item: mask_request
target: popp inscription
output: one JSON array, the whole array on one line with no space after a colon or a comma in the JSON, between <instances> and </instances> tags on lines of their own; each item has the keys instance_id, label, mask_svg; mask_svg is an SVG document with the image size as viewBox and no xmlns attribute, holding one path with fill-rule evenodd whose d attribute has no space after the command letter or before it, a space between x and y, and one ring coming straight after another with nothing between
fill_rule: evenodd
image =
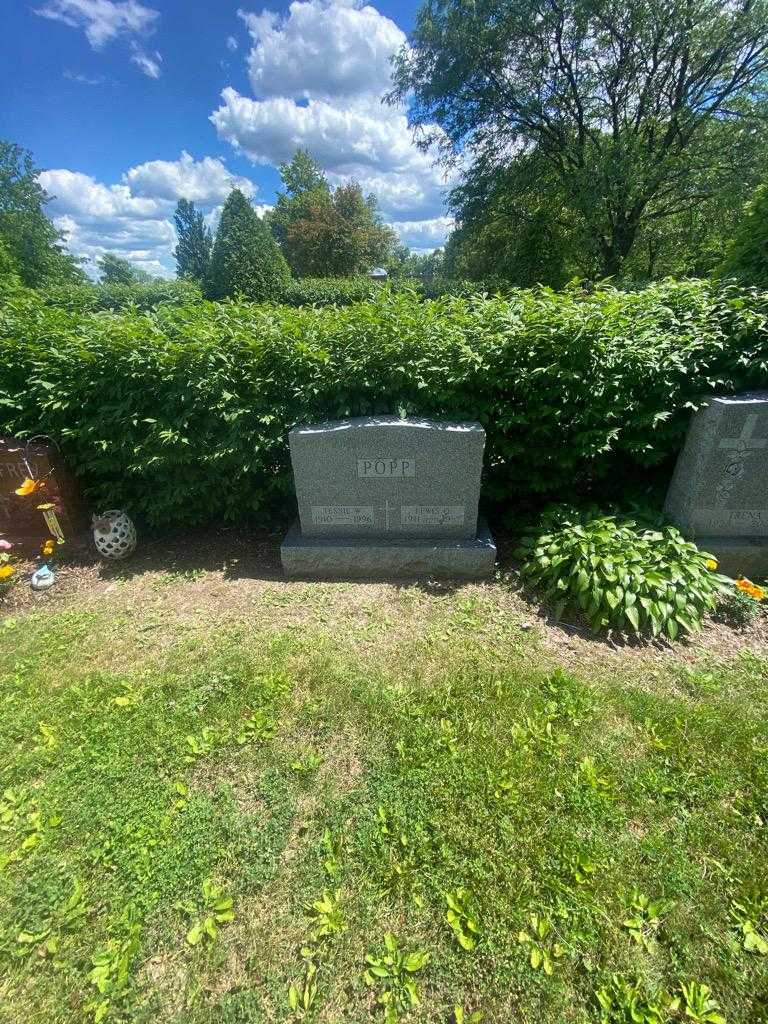
<instances>
[{"instance_id":1,"label":"popp inscription","mask_svg":"<svg viewBox=\"0 0 768 1024\"><path fill-rule=\"evenodd\" d=\"M357 477L362 478L373 478L377 479L388 478L412 478L416 477L415 460L409 459L382 458L377 459L357 459Z\"/></svg>"}]
</instances>

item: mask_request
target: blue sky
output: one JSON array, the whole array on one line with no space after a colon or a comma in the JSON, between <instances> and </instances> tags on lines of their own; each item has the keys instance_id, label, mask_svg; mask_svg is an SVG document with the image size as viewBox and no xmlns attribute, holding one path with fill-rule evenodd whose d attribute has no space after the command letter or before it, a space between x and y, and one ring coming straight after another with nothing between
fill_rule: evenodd
<instances>
[{"instance_id":1,"label":"blue sky","mask_svg":"<svg viewBox=\"0 0 768 1024\"><path fill-rule=\"evenodd\" d=\"M443 202L445 173L414 146L404 111L380 103L389 82L389 60L411 28L418 4L407 0L366 5L345 0L295 0L293 4L243 5L197 0L10 0L0 41L0 135L30 148L43 171L43 184L56 198L47 209L75 252L93 263L103 251L114 251L153 273L168 275L174 271L172 209L180 195L195 200L213 223L230 188L240 186L259 209L272 203L280 179L275 166L301 144L313 152L334 184L353 178L378 195L383 215L412 249L429 250L442 243L449 226Z\"/></svg>"}]
</instances>

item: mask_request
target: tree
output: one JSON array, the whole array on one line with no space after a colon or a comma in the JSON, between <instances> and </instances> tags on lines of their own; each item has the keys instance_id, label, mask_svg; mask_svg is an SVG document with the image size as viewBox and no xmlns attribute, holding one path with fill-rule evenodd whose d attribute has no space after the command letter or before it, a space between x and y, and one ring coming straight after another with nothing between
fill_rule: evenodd
<instances>
[{"instance_id":1,"label":"tree","mask_svg":"<svg viewBox=\"0 0 768 1024\"><path fill-rule=\"evenodd\" d=\"M19 288L21 283L18 273L18 266L10 251L8 246L4 239L0 236L0 293L7 293L15 290Z\"/></svg>"},{"instance_id":2,"label":"tree","mask_svg":"<svg viewBox=\"0 0 768 1024\"><path fill-rule=\"evenodd\" d=\"M584 222L568 208L557 180L536 152L519 157L508 167L485 173L477 166L467 175L464 184L451 193L451 202L457 212L458 227L452 232L446 247L444 271L451 277L528 287L538 284L558 288L578 274L591 276L595 270L584 235Z\"/></svg>"},{"instance_id":3,"label":"tree","mask_svg":"<svg viewBox=\"0 0 768 1024\"><path fill-rule=\"evenodd\" d=\"M298 148L290 162L281 164L279 171L288 196L295 197L318 188L328 188L328 183L321 169L307 149Z\"/></svg>"},{"instance_id":4,"label":"tree","mask_svg":"<svg viewBox=\"0 0 768 1024\"><path fill-rule=\"evenodd\" d=\"M204 289L207 298L216 299L239 295L255 301L279 301L290 278L290 271L277 243L266 225L259 217L251 204L240 190L234 188L225 203L213 246L208 274Z\"/></svg>"},{"instance_id":5,"label":"tree","mask_svg":"<svg viewBox=\"0 0 768 1024\"><path fill-rule=\"evenodd\" d=\"M768 0L638 0L620 5L611 0L475 0L426 0L419 13L413 38L397 57L392 101L402 101L413 91L412 122L422 130L421 146L436 145L447 161L470 151L485 175L533 152L548 165L569 208L582 220L601 275L618 274L642 228L702 203L728 174L728 155L713 146L709 127L716 122L755 127L756 105L765 99L768 86Z\"/></svg>"},{"instance_id":6,"label":"tree","mask_svg":"<svg viewBox=\"0 0 768 1024\"><path fill-rule=\"evenodd\" d=\"M298 149L291 162L280 167L286 191L279 193L275 208L268 217L271 230L279 242L293 273L300 277L313 276L352 276L366 272L376 265L388 266L393 258L398 243L396 234L381 222L375 196L365 196L357 182L346 183L332 190L317 164L306 151Z\"/></svg>"},{"instance_id":7,"label":"tree","mask_svg":"<svg viewBox=\"0 0 768 1024\"><path fill-rule=\"evenodd\" d=\"M63 250L62 233L57 231L42 209L51 199L38 181L40 171L35 165L31 152L16 144L0 139L0 236L12 259L23 284L33 288L48 282L81 281L85 278L74 257Z\"/></svg>"},{"instance_id":8,"label":"tree","mask_svg":"<svg viewBox=\"0 0 768 1024\"><path fill-rule=\"evenodd\" d=\"M174 215L174 219L178 241L174 253L177 265L177 277L203 282L209 267L212 243L211 231L205 226L203 214L195 209L194 203L183 198L178 201Z\"/></svg>"},{"instance_id":9,"label":"tree","mask_svg":"<svg viewBox=\"0 0 768 1024\"><path fill-rule=\"evenodd\" d=\"M757 286L762 289L768 289L768 183L759 185L747 207L720 271L720 276L735 277L745 283Z\"/></svg>"},{"instance_id":10,"label":"tree","mask_svg":"<svg viewBox=\"0 0 768 1024\"><path fill-rule=\"evenodd\" d=\"M128 260L118 256L111 252L106 252L99 259L97 264L100 275L100 284L113 284L130 285L140 283L148 283L151 279L151 275L136 267Z\"/></svg>"},{"instance_id":11,"label":"tree","mask_svg":"<svg viewBox=\"0 0 768 1024\"><path fill-rule=\"evenodd\" d=\"M410 252L406 247L402 247L404 250L403 257L397 269L397 276L406 279L417 279L424 282L430 282L443 275L444 269L444 249L436 249L429 253L418 254Z\"/></svg>"}]
</instances>

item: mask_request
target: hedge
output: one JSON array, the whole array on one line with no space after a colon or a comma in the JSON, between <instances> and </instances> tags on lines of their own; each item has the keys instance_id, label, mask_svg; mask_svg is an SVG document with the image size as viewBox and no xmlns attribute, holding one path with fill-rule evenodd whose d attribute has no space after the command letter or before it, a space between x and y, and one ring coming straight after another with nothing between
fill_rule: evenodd
<instances>
[{"instance_id":1,"label":"hedge","mask_svg":"<svg viewBox=\"0 0 768 1024\"><path fill-rule=\"evenodd\" d=\"M682 443L688 415L702 394L765 386L768 376L768 294L696 281L666 282L629 294L608 287L591 294L520 291L508 299L480 297L419 301L413 294L382 291L375 300L344 307L299 308L223 303L158 308L154 313L78 313L46 305L26 292L0 306L0 430L14 434L46 432L59 440L74 469L84 477L94 505L123 506L154 524L263 518L290 505L292 490L286 434L296 422L373 413L397 413L480 420L487 430L485 497L493 512L513 512L531 500L577 500L646 480L654 466L667 465Z\"/></svg>"},{"instance_id":2,"label":"hedge","mask_svg":"<svg viewBox=\"0 0 768 1024\"><path fill-rule=\"evenodd\" d=\"M466 297L485 291L491 293L508 291L510 287L486 286L475 282L436 280L426 283L413 279L392 279L383 285L365 277L346 278L313 278L291 279L284 287L280 296L281 304L297 307L307 305L325 306L332 305L342 306L378 298L382 290L412 292L428 299L449 295ZM140 284L124 285L87 283L79 285L50 286L38 293L44 304L79 312L111 311L117 312L130 308L150 312L161 305L184 305L202 302L202 293L197 284L184 280L169 280Z\"/></svg>"},{"instance_id":3,"label":"hedge","mask_svg":"<svg viewBox=\"0 0 768 1024\"><path fill-rule=\"evenodd\" d=\"M153 310L162 304L185 305L203 301L199 286L193 282L181 279L132 284L110 284L92 283L50 286L37 292L41 301L47 305L79 312L112 311L121 311L131 307L144 312Z\"/></svg>"}]
</instances>

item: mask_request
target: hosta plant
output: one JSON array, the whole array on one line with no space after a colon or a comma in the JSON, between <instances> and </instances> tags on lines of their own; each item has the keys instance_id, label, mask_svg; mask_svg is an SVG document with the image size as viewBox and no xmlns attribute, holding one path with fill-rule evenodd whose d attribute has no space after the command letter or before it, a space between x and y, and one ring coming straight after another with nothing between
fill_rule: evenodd
<instances>
[{"instance_id":1,"label":"hosta plant","mask_svg":"<svg viewBox=\"0 0 768 1024\"><path fill-rule=\"evenodd\" d=\"M650 527L633 520L609 515L591 517L567 512L549 519L548 525L524 540L517 554L523 557L521 579L538 587L553 604L556 618L561 618L566 609L583 613L593 630L611 629L655 636L664 634L673 641L682 630L690 632L700 628L704 614L714 609L721 593L733 583L716 572L717 560L684 539L674 526Z\"/></svg>"}]
</instances>

